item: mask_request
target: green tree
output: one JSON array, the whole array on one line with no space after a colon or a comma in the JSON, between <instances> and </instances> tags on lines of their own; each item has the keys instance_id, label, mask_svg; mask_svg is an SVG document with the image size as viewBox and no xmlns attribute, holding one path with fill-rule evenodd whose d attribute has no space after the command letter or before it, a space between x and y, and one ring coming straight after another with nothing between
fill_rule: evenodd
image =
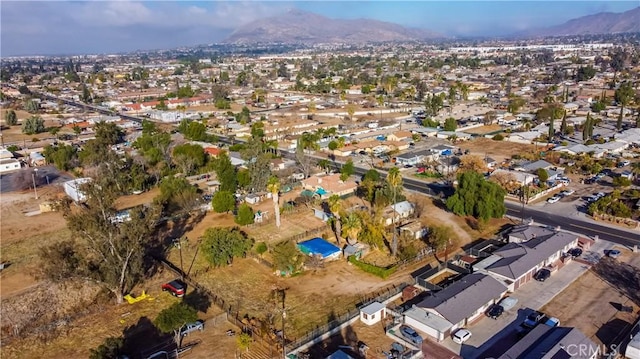
<instances>
[{"instance_id":1,"label":"green tree","mask_svg":"<svg viewBox=\"0 0 640 359\"><path fill-rule=\"evenodd\" d=\"M332 151L338 149L338 142L334 140L333 140L328 143L328 149Z\"/></svg>"},{"instance_id":2,"label":"green tree","mask_svg":"<svg viewBox=\"0 0 640 359\"><path fill-rule=\"evenodd\" d=\"M453 195L447 199L446 204L448 209L457 215L464 216L470 215L483 220L487 220L491 218L501 218L506 212L506 208L504 202L505 191L498 184L485 180L483 175L473 171L462 172L458 177L458 185Z\"/></svg>"},{"instance_id":3,"label":"green tree","mask_svg":"<svg viewBox=\"0 0 640 359\"><path fill-rule=\"evenodd\" d=\"M299 251L295 243L289 240L285 240L275 245L272 250L272 255L274 263L275 269L280 271L294 273L299 271L304 263L305 257L303 253Z\"/></svg>"},{"instance_id":4,"label":"green tree","mask_svg":"<svg viewBox=\"0 0 640 359\"><path fill-rule=\"evenodd\" d=\"M121 223L114 220L116 213L114 205L116 199L122 193L118 190L116 180L110 170L114 163L104 163L96 170L96 178L80 187L85 196L85 206L64 205L63 213L74 241L71 246L63 248L57 243L42 251L43 273L55 280L62 269L66 268L65 278L76 278L100 284L106 290L114 295L117 303L122 303L124 296L141 280L145 273L144 258L149 249L160 213L156 205L148 208L137 207L129 211L129 220ZM50 255L64 249L64 255ZM60 261L51 261L57 257Z\"/></svg>"},{"instance_id":5,"label":"green tree","mask_svg":"<svg viewBox=\"0 0 640 359\"><path fill-rule=\"evenodd\" d=\"M253 342L253 339L251 335L247 333L243 332L238 335L238 336L236 340L238 346L241 351L248 351L250 346Z\"/></svg>"},{"instance_id":6,"label":"green tree","mask_svg":"<svg viewBox=\"0 0 640 359\"><path fill-rule=\"evenodd\" d=\"M345 181L351 176L355 173L355 167L352 160L349 158L343 166L342 165L340 179L343 181Z\"/></svg>"},{"instance_id":7,"label":"green tree","mask_svg":"<svg viewBox=\"0 0 640 359\"><path fill-rule=\"evenodd\" d=\"M354 212L350 212L344 219L342 225L342 235L346 237L349 244L353 244L357 243L359 234L362 230L362 224L359 216Z\"/></svg>"},{"instance_id":8,"label":"green tree","mask_svg":"<svg viewBox=\"0 0 640 359\"><path fill-rule=\"evenodd\" d=\"M18 121L16 113L13 109L11 109L5 112L5 122L7 125L8 126L16 126Z\"/></svg>"},{"instance_id":9,"label":"green tree","mask_svg":"<svg viewBox=\"0 0 640 359\"><path fill-rule=\"evenodd\" d=\"M109 147L118 143L122 141L123 133L122 129L114 123L101 121L96 123L94 128L95 134L95 139L99 145L105 147Z\"/></svg>"},{"instance_id":10,"label":"green tree","mask_svg":"<svg viewBox=\"0 0 640 359\"><path fill-rule=\"evenodd\" d=\"M450 117L446 119L444 123L444 130L447 131L455 131L457 128L457 122L454 118Z\"/></svg>"},{"instance_id":11,"label":"green tree","mask_svg":"<svg viewBox=\"0 0 640 359\"><path fill-rule=\"evenodd\" d=\"M537 175L539 180L541 184L545 184L548 180L549 176L547 171L543 168L539 168L537 171Z\"/></svg>"},{"instance_id":12,"label":"green tree","mask_svg":"<svg viewBox=\"0 0 640 359\"><path fill-rule=\"evenodd\" d=\"M124 346L124 339L121 337L108 337L97 348L90 350L90 359L117 359L121 358L123 346Z\"/></svg>"},{"instance_id":13,"label":"green tree","mask_svg":"<svg viewBox=\"0 0 640 359\"><path fill-rule=\"evenodd\" d=\"M237 176L237 172L235 167L231 162L231 160L227 152L221 152L218 156L213 162L213 168L217 175L218 181L220 181L220 191L226 191L231 193L235 193L237 189L239 176ZM246 174L250 174L248 170Z\"/></svg>"},{"instance_id":14,"label":"green tree","mask_svg":"<svg viewBox=\"0 0 640 359\"><path fill-rule=\"evenodd\" d=\"M163 205L169 212L181 210L189 210L195 206L198 195L196 187L190 184L185 178L172 176L166 176L160 183L160 194L155 198L156 203Z\"/></svg>"},{"instance_id":15,"label":"green tree","mask_svg":"<svg viewBox=\"0 0 640 359\"><path fill-rule=\"evenodd\" d=\"M566 117L566 111L564 111L563 114L561 125L561 132L563 135L567 135L568 133L568 127Z\"/></svg>"},{"instance_id":16,"label":"green tree","mask_svg":"<svg viewBox=\"0 0 640 359\"><path fill-rule=\"evenodd\" d=\"M397 195L402 189L402 177L398 168L394 167L389 170L386 181L393 194L392 200L395 205L397 202ZM396 229L395 216L395 212L392 217L393 229L393 237L391 246L393 256L397 255L398 245L397 233Z\"/></svg>"},{"instance_id":17,"label":"green tree","mask_svg":"<svg viewBox=\"0 0 640 359\"><path fill-rule=\"evenodd\" d=\"M228 228L214 227L206 229L201 243L200 252L208 262L217 267L226 265L230 265L235 257L244 257L253 245L253 240L248 238L246 234L237 228Z\"/></svg>"},{"instance_id":18,"label":"green tree","mask_svg":"<svg viewBox=\"0 0 640 359\"><path fill-rule=\"evenodd\" d=\"M247 190L249 187L251 183L251 175L248 170L244 169L242 169L237 172L237 186L242 189Z\"/></svg>"},{"instance_id":19,"label":"green tree","mask_svg":"<svg viewBox=\"0 0 640 359\"><path fill-rule=\"evenodd\" d=\"M619 88L615 92L615 99L620 107L620 113L617 122L616 127L618 131L622 129L622 124L624 109L634 98L635 92L632 86L632 82L627 81L622 83Z\"/></svg>"},{"instance_id":20,"label":"green tree","mask_svg":"<svg viewBox=\"0 0 640 359\"><path fill-rule=\"evenodd\" d=\"M576 72L576 81L579 82L588 80L594 77L595 76L597 71L590 65L585 67L581 66L580 66Z\"/></svg>"},{"instance_id":21,"label":"green tree","mask_svg":"<svg viewBox=\"0 0 640 359\"><path fill-rule=\"evenodd\" d=\"M180 330L188 323L195 322L198 318L196 309L195 309L184 302L176 302L169 307L162 310L158 315L154 321L154 325L163 333L173 333L175 337L175 342L180 344Z\"/></svg>"},{"instance_id":22,"label":"green tree","mask_svg":"<svg viewBox=\"0 0 640 359\"><path fill-rule=\"evenodd\" d=\"M552 118L549 122L548 137L548 141L551 142L555 136L554 121Z\"/></svg>"},{"instance_id":23,"label":"green tree","mask_svg":"<svg viewBox=\"0 0 640 359\"><path fill-rule=\"evenodd\" d=\"M38 102L32 99L28 99L24 104L24 110L32 114L33 114L37 113L40 109L40 106Z\"/></svg>"},{"instance_id":24,"label":"green tree","mask_svg":"<svg viewBox=\"0 0 640 359\"><path fill-rule=\"evenodd\" d=\"M178 129L187 139L195 141L209 141L210 137L206 132L206 126L202 123L198 121L193 121L185 119L181 121Z\"/></svg>"},{"instance_id":25,"label":"green tree","mask_svg":"<svg viewBox=\"0 0 640 359\"><path fill-rule=\"evenodd\" d=\"M603 100L597 100L599 101L595 101L592 103L591 110L595 112L596 113L600 113L600 112L605 110L607 105L606 106L606 102Z\"/></svg>"},{"instance_id":26,"label":"green tree","mask_svg":"<svg viewBox=\"0 0 640 359\"><path fill-rule=\"evenodd\" d=\"M244 225L253 224L255 216L252 207L246 203L244 203L239 206L237 215L235 218L235 222L239 225Z\"/></svg>"},{"instance_id":27,"label":"green tree","mask_svg":"<svg viewBox=\"0 0 640 359\"><path fill-rule=\"evenodd\" d=\"M632 181L626 177L618 176L614 178L613 179L612 183L614 187L627 187L631 185L632 183Z\"/></svg>"},{"instance_id":28,"label":"green tree","mask_svg":"<svg viewBox=\"0 0 640 359\"><path fill-rule=\"evenodd\" d=\"M510 96L510 97L507 109L510 113L515 114L517 114L519 111L526 103L524 99L518 96Z\"/></svg>"},{"instance_id":29,"label":"green tree","mask_svg":"<svg viewBox=\"0 0 640 359\"><path fill-rule=\"evenodd\" d=\"M53 163L55 167L62 171L67 171L71 169L76 165L77 159L77 152L75 147L68 145L60 144L56 146L49 145L45 146L43 153L48 163Z\"/></svg>"},{"instance_id":30,"label":"green tree","mask_svg":"<svg viewBox=\"0 0 640 359\"><path fill-rule=\"evenodd\" d=\"M434 226L429 228L429 232L428 239L430 245L436 252L441 250L445 248L454 237L454 233L452 227L445 225L440 225L438 226Z\"/></svg>"},{"instance_id":31,"label":"green tree","mask_svg":"<svg viewBox=\"0 0 640 359\"><path fill-rule=\"evenodd\" d=\"M82 102L89 103L91 103L93 100L91 93L85 84L82 84L82 94L80 98Z\"/></svg>"},{"instance_id":32,"label":"green tree","mask_svg":"<svg viewBox=\"0 0 640 359\"><path fill-rule=\"evenodd\" d=\"M236 202L234 195L230 192L221 190L215 193L212 199L212 206L214 211L218 213L223 213L232 211L235 207Z\"/></svg>"},{"instance_id":33,"label":"green tree","mask_svg":"<svg viewBox=\"0 0 640 359\"><path fill-rule=\"evenodd\" d=\"M191 175L195 171L204 166L206 162L206 155L201 145L187 143L173 147L173 158L175 163L180 167L181 171L184 175Z\"/></svg>"},{"instance_id":34,"label":"green tree","mask_svg":"<svg viewBox=\"0 0 640 359\"><path fill-rule=\"evenodd\" d=\"M22 127L22 131L24 134L31 135L40 133L45 132L44 120L38 116L32 116L27 119L23 120Z\"/></svg>"}]
</instances>

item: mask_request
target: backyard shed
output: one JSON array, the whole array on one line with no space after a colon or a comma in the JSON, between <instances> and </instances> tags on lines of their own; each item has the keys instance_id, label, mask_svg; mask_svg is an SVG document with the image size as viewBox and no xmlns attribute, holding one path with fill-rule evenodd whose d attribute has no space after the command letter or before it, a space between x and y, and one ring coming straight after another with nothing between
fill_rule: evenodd
<instances>
[{"instance_id":1,"label":"backyard shed","mask_svg":"<svg viewBox=\"0 0 640 359\"><path fill-rule=\"evenodd\" d=\"M372 325L380 322L380 320L385 318L386 314L386 306L381 303L376 301L360 309L360 319L364 324L368 325Z\"/></svg>"},{"instance_id":2,"label":"backyard shed","mask_svg":"<svg viewBox=\"0 0 640 359\"><path fill-rule=\"evenodd\" d=\"M310 256L319 255L324 259L336 259L340 257L341 252L340 248L321 238L314 238L312 239L298 243L298 248L304 253Z\"/></svg>"}]
</instances>

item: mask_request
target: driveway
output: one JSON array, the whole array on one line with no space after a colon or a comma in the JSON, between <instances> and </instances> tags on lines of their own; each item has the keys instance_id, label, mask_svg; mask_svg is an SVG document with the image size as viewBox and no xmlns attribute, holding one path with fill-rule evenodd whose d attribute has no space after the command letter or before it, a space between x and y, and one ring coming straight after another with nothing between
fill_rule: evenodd
<instances>
[{"instance_id":1,"label":"driveway","mask_svg":"<svg viewBox=\"0 0 640 359\"><path fill-rule=\"evenodd\" d=\"M0 175L0 192L5 193L23 189L21 187L33 189L32 181L35 180L39 189L43 185L54 184L59 184L74 179L66 173L58 171L54 166L48 165L46 166L24 168L18 171ZM28 183L23 185L24 180ZM35 176L31 177L32 172ZM34 172L35 168L38 170Z\"/></svg>"},{"instance_id":2,"label":"driveway","mask_svg":"<svg viewBox=\"0 0 640 359\"><path fill-rule=\"evenodd\" d=\"M468 341L462 345L456 344L449 337L440 344L465 358L480 359L500 355L518 341L517 329L531 311L538 310L549 302L589 269L588 265L575 261L571 261L544 282L538 282L534 280L521 287L509 296L519 299L517 305L495 320L485 317L468 327L472 334ZM610 242L603 240L599 240L592 246L591 250L583 252L583 259L590 261L596 261L604 255L604 250L612 248L614 245Z\"/></svg>"}]
</instances>

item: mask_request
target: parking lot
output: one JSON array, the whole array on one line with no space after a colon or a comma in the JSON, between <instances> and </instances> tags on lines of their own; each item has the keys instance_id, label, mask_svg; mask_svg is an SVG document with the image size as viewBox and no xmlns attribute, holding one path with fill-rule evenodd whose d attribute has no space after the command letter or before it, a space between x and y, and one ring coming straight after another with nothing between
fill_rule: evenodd
<instances>
[{"instance_id":1,"label":"parking lot","mask_svg":"<svg viewBox=\"0 0 640 359\"><path fill-rule=\"evenodd\" d=\"M518 299L516 306L494 320L484 317L468 328L473 334L469 340L462 345L454 343L451 338L445 339L441 344L447 348L459 354L465 358L484 358L502 354L518 340L517 329L529 313L535 310L539 310L546 304L551 301L585 273L591 267L576 261L571 261L544 282L531 281L509 296ZM605 250L612 248L612 243L600 239L592 246L590 250L583 253L582 257L596 263L603 255Z\"/></svg>"}]
</instances>

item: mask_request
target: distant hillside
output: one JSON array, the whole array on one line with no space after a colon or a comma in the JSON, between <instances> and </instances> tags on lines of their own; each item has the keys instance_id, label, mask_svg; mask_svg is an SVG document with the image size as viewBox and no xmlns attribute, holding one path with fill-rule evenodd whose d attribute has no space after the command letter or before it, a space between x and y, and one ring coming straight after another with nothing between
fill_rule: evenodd
<instances>
[{"instance_id":1,"label":"distant hillside","mask_svg":"<svg viewBox=\"0 0 640 359\"><path fill-rule=\"evenodd\" d=\"M271 42L294 43L356 43L422 40L445 37L433 32L417 29L406 28L400 25L381 21L366 19L346 20L332 19L313 13L296 10L291 10L284 14L255 21L236 30L224 41L228 43L250 43Z\"/></svg>"},{"instance_id":2,"label":"distant hillside","mask_svg":"<svg viewBox=\"0 0 640 359\"><path fill-rule=\"evenodd\" d=\"M592 15L585 16L570 20L563 24L547 28L532 30L516 34L521 37L556 36L587 35L592 34L604 34L634 32L640 32L640 7L621 13L616 13L604 12Z\"/></svg>"}]
</instances>

